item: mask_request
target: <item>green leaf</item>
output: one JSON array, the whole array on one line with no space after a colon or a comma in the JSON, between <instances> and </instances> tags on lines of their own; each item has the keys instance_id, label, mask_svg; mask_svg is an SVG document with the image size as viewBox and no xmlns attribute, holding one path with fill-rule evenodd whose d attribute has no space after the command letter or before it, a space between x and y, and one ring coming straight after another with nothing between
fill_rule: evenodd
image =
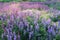
<instances>
[{"instance_id":1,"label":"green leaf","mask_svg":"<svg viewBox=\"0 0 60 40\"><path fill-rule=\"evenodd\" d=\"M16 34L17 34L19 30L19 29L17 25L14 25L14 28L12 29L13 33L15 30Z\"/></svg>"}]
</instances>

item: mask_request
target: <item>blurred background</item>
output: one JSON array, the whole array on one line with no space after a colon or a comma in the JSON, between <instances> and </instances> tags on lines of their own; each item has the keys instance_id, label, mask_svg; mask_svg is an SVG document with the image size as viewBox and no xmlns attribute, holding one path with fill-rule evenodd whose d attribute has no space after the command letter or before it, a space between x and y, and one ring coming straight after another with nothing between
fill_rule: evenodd
<instances>
[{"instance_id":1,"label":"blurred background","mask_svg":"<svg viewBox=\"0 0 60 40\"><path fill-rule=\"evenodd\" d=\"M57 9L60 10L60 0L0 0L0 2L41 2L50 7L51 8Z\"/></svg>"}]
</instances>

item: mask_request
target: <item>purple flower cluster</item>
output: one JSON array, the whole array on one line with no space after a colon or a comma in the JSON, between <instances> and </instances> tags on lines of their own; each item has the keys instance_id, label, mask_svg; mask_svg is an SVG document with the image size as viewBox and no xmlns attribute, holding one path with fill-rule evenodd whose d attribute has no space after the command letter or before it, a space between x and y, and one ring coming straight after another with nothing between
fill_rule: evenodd
<instances>
[{"instance_id":1,"label":"purple flower cluster","mask_svg":"<svg viewBox=\"0 0 60 40\"><path fill-rule=\"evenodd\" d=\"M42 15L36 15L40 12L36 11L36 12L30 10L30 11L23 12L9 15L4 13L5 14L0 15L0 24L2 28L0 28L4 31L1 33L1 40L55 40L53 39L58 40L60 40L60 35L59 37L60 33L60 24L59 26L60 22L59 20L55 22L51 20L53 19L49 18L47 19L40 17ZM34 13L35 13L35 14L34 15Z\"/></svg>"}]
</instances>

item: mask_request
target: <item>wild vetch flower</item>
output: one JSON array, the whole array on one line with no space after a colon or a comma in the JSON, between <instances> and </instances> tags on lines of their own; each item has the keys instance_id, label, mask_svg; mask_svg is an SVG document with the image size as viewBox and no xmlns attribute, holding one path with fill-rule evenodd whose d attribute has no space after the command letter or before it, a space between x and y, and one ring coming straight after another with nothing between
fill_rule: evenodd
<instances>
[{"instance_id":1,"label":"wild vetch flower","mask_svg":"<svg viewBox=\"0 0 60 40\"><path fill-rule=\"evenodd\" d=\"M43 18L42 21L42 25L43 23L44 27L48 24L46 24L46 19Z\"/></svg>"},{"instance_id":2,"label":"wild vetch flower","mask_svg":"<svg viewBox=\"0 0 60 40\"><path fill-rule=\"evenodd\" d=\"M32 31L30 32L29 33L29 40L31 40L31 39L33 36L33 31Z\"/></svg>"},{"instance_id":3,"label":"wild vetch flower","mask_svg":"<svg viewBox=\"0 0 60 40\"><path fill-rule=\"evenodd\" d=\"M0 21L2 17L0 15Z\"/></svg>"},{"instance_id":4,"label":"wild vetch flower","mask_svg":"<svg viewBox=\"0 0 60 40\"><path fill-rule=\"evenodd\" d=\"M12 36L8 35L7 34L7 39L10 40L12 40Z\"/></svg>"},{"instance_id":5,"label":"wild vetch flower","mask_svg":"<svg viewBox=\"0 0 60 40\"><path fill-rule=\"evenodd\" d=\"M48 25L51 23L51 19L49 19L46 21L46 25L47 23Z\"/></svg>"},{"instance_id":6,"label":"wild vetch flower","mask_svg":"<svg viewBox=\"0 0 60 40\"><path fill-rule=\"evenodd\" d=\"M54 38L56 35L55 31L53 27L49 27L48 30L47 34L48 32L47 36L49 37L46 39L50 39L49 40Z\"/></svg>"},{"instance_id":7,"label":"wild vetch flower","mask_svg":"<svg viewBox=\"0 0 60 40\"><path fill-rule=\"evenodd\" d=\"M9 21L11 20L7 19L7 23L11 22Z\"/></svg>"},{"instance_id":8,"label":"wild vetch flower","mask_svg":"<svg viewBox=\"0 0 60 40\"><path fill-rule=\"evenodd\" d=\"M0 17L0 18L3 22L3 17L1 16Z\"/></svg>"},{"instance_id":9,"label":"wild vetch flower","mask_svg":"<svg viewBox=\"0 0 60 40\"><path fill-rule=\"evenodd\" d=\"M17 36L18 40L21 40L19 33L18 34Z\"/></svg>"},{"instance_id":10,"label":"wild vetch flower","mask_svg":"<svg viewBox=\"0 0 60 40\"><path fill-rule=\"evenodd\" d=\"M13 32L14 40L16 40L17 39L16 34L17 33Z\"/></svg>"},{"instance_id":11,"label":"wild vetch flower","mask_svg":"<svg viewBox=\"0 0 60 40\"><path fill-rule=\"evenodd\" d=\"M35 30L39 31L39 25L38 22L35 26Z\"/></svg>"},{"instance_id":12,"label":"wild vetch flower","mask_svg":"<svg viewBox=\"0 0 60 40\"><path fill-rule=\"evenodd\" d=\"M58 26L57 26L59 30L60 28L60 21L58 21Z\"/></svg>"},{"instance_id":13,"label":"wild vetch flower","mask_svg":"<svg viewBox=\"0 0 60 40\"><path fill-rule=\"evenodd\" d=\"M29 31L33 31L33 25L30 25L29 27Z\"/></svg>"},{"instance_id":14,"label":"wild vetch flower","mask_svg":"<svg viewBox=\"0 0 60 40\"><path fill-rule=\"evenodd\" d=\"M7 34L10 34L9 29L6 28Z\"/></svg>"},{"instance_id":15,"label":"wild vetch flower","mask_svg":"<svg viewBox=\"0 0 60 40\"><path fill-rule=\"evenodd\" d=\"M25 29L24 31L24 35L25 35L27 31Z\"/></svg>"},{"instance_id":16,"label":"wild vetch flower","mask_svg":"<svg viewBox=\"0 0 60 40\"><path fill-rule=\"evenodd\" d=\"M37 24L37 21L39 20L35 19L34 22L34 24Z\"/></svg>"},{"instance_id":17,"label":"wild vetch flower","mask_svg":"<svg viewBox=\"0 0 60 40\"><path fill-rule=\"evenodd\" d=\"M14 15L11 15L10 18L11 21L14 21Z\"/></svg>"},{"instance_id":18,"label":"wild vetch flower","mask_svg":"<svg viewBox=\"0 0 60 40\"><path fill-rule=\"evenodd\" d=\"M56 35L55 31L53 27L49 27L48 29L48 33L51 35Z\"/></svg>"},{"instance_id":19,"label":"wild vetch flower","mask_svg":"<svg viewBox=\"0 0 60 40\"><path fill-rule=\"evenodd\" d=\"M22 30L24 26L23 22L21 22L23 21L19 22L18 26L20 30L21 29Z\"/></svg>"},{"instance_id":20,"label":"wild vetch flower","mask_svg":"<svg viewBox=\"0 0 60 40\"><path fill-rule=\"evenodd\" d=\"M7 19L7 18L6 14L3 14L2 19L3 17L3 21Z\"/></svg>"}]
</instances>

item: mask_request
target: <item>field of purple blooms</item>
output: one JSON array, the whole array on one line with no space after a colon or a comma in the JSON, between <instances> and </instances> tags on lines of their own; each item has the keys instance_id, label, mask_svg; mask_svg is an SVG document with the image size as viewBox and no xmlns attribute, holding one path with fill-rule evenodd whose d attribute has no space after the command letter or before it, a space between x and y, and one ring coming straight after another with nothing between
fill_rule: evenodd
<instances>
[{"instance_id":1,"label":"field of purple blooms","mask_svg":"<svg viewBox=\"0 0 60 40\"><path fill-rule=\"evenodd\" d=\"M60 11L52 8L50 8L42 3L36 2L36 4L35 4L32 2L28 3L30 2L23 3L25 2L20 2L22 3L12 3L14 4L10 3L12 4L5 3L9 6L7 6L3 3L4 4L0 3L1 6L0 7L0 40L60 40ZM21 8L22 9L19 8L20 6ZM39 9L40 8L42 9Z\"/></svg>"},{"instance_id":2,"label":"field of purple blooms","mask_svg":"<svg viewBox=\"0 0 60 40\"><path fill-rule=\"evenodd\" d=\"M28 10L23 10L15 14L13 14L13 13L9 15L5 13L1 14L0 15L0 40L60 40L60 11L52 9L46 10L42 10L30 9L26 9Z\"/></svg>"}]
</instances>

